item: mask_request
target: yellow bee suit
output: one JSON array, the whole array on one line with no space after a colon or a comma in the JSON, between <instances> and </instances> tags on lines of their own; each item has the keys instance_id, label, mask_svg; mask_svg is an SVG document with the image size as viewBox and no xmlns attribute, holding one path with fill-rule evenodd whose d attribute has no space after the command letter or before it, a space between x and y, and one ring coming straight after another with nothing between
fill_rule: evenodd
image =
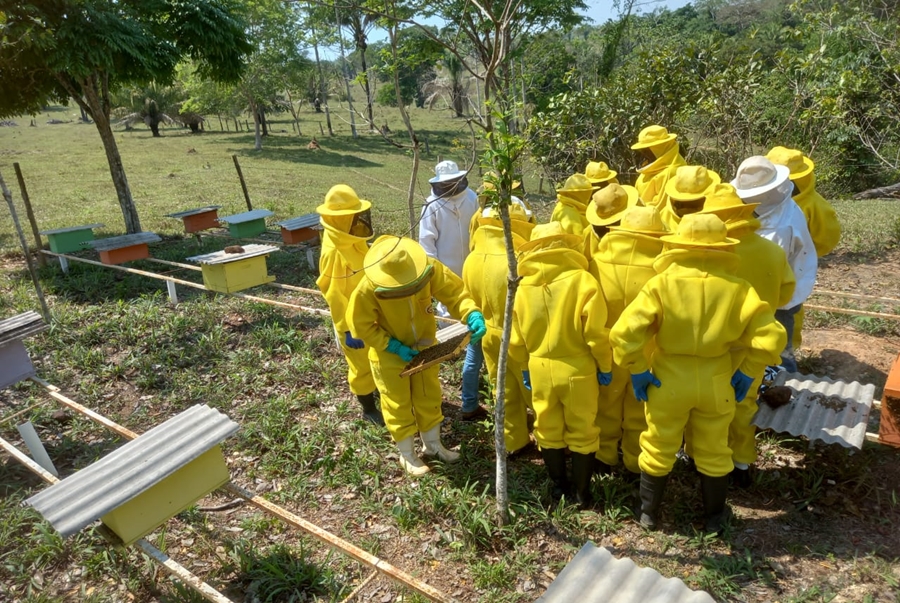
<instances>
[{"instance_id":1,"label":"yellow bee suit","mask_svg":"<svg viewBox=\"0 0 900 603\"><path fill-rule=\"evenodd\" d=\"M629 303L633 301L649 279L657 275L652 265L663 249L663 243L656 237L620 230L607 233L600 241L593 260L591 272L599 281L607 310L607 327L611 328ZM634 473L639 473L640 435L646 428L644 404L636 400L631 384L629 371L613 363L613 380L608 387L601 388L597 423L600 428L600 437L597 458L610 466L618 464L618 451L620 440L625 468Z\"/></svg>"},{"instance_id":2,"label":"yellow bee suit","mask_svg":"<svg viewBox=\"0 0 900 603\"><path fill-rule=\"evenodd\" d=\"M363 277L364 258L368 248L367 242L370 237L358 237L340 229L342 221L348 230L354 216L322 216L319 221L323 227L319 272L316 284L323 294L329 307L339 342L348 365L348 382L351 392L355 395L366 395L376 390L370 367L367 348L359 349L347 348L344 343L344 333L350 330L352 335L357 336L350 327L346 315L350 296Z\"/></svg>"},{"instance_id":3,"label":"yellow bee suit","mask_svg":"<svg viewBox=\"0 0 900 603\"><path fill-rule=\"evenodd\" d=\"M678 167L686 165L686 161L680 154L680 148L678 143L673 141L668 149L653 162L639 169L639 175L634 186L638 191L640 198L645 205L657 207L661 211L668 201L668 197L665 191L666 184L675 174Z\"/></svg>"},{"instance_id":4,"label":"yellow bee suit","mask_svg":"<svg viewBox=\"0 0 900 603\"><path fill-rule=\"evenodd\" d=\"M398 356L386 351L391 336L415 350L422 350L436 343L436 323L432 302L433 298L444 304L454 318L463 320L478 308L465 291L461 280L440 262L429 257L427 263L432 267L433 275L425 287L413 295L394 299L384 299L376 296L376 286L367 278L362 278L350 298L347 316L353 335L364 340L369 347L369 357L375 382L381 394L381 409L388 429L394 441L402 441L418 432L426 432L442 421L441 405L442 393L438 377L439 364L408 377L399 377L407 363Z\"/></svg>"},{"instance_id":5,"label":"yellow bee suit","mask_svg":"<svg viewBox=\"0 0 900 603\"><path fill-rule=\"evenodd\" d=\"M484 316L487 332L481 342L486 366L490 380L497 387L497 374L509 273L504 234L501 222L497 220L486 221L482 218L482 224L473 235L473 248L464 265L462 278L467 290ZM509 357L504 382L505 404L504 434L507 451L512 452L519 450L529 443L526 408L531 406L531 393L523 386L522 371L527 370L527 366ZM511 220L513 230L513 244L516 249L528 240L528 233L533 225L523 221ZM523 229L518 234L516 228Z\"/></svg>"},{"instance_id":6,"label":"yellow bee suit","mask_svg":"<svg viewBox=\"0 0 900 603\"><path fill-rule=\"evenodd\" d=\"M641 436L640 470L652 476L663 476L671 472L686 427L690 428L697 467L700 472L711 477L722 477L733 470L732 452L728 445L728 430L735 411L734 391L730 383L733 372L731 349L745 347L746 353L739 368L746 375L758 375L767 365L778 361L786 340L784 329L775 320L773 311L746 281L733 276L739 262L738 256L730 251L686 249L673 249L662 254L653 265L659 274L645 284L636 298L624 311L609 333L615 361L635 375L651 369L662 385L649 388L645 409L648 426ZM645 358L645 349L656 337L656 346L649 361Z\"/></svg>"},{"instance_id":7,"label":"yellow bee suit","mask_svg":"<svg viewBox=\"0 0 900 603\"><path fill-rule=\"evenodd\" d=\"M587 261L581 252L570 247L558 237L550 237L520 255L519 272L522 278L516 297L510 346L510 357L529 368L532 385L532 402L536 417L534 428L535 438L542 449L558 449L567 447L574 453L593 454L597 451L599 430L595 423L599 391L596 371L611 372L612 362L606 325L606 308L597 282L587 271Z\"/></svg>"},{"instance_id":8,"label":"yellow bee suit","mask_svg":"<svg viewBox=\"0 0 900 603\"><path fill-rule=\"evenodd\" d=\"M557 201L550 218L551 222L559 222L565 232L581 236L589 224L585 216L587 205L591 197L592 191L588 189L584 191L569 191L557 193Z\"/></svg>"}]
</instances>

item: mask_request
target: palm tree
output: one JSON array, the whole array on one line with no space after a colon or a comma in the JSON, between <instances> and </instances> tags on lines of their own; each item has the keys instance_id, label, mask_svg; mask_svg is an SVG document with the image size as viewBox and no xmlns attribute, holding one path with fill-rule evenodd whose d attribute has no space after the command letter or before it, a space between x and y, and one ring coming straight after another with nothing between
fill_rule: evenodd
<instances>
[{"instance_id":1,"label":"palm tree","mask_svg":"<svg viewBox=\"0 0 900 603\"><path fill-rule=\"evenodd\" d=\"M431 108L438 98L447 97L449 106L453 109L456 117L464 117L465 104L468 99L468 83L466 75L466 70L461 60L454 54L448 52L441 61L440 65L435 68L435 76L425 87L425 92L427 96L425 103Z\"/></svg>"},{"instance_id":2,"label":"palm tree","mask_svg":"<svg viewBox=\"0 0 900 603\"><path fill-rule=\"evenodd\" d=\"M178 115L178 108L182 99L180 91L173 87L160 86L154 83L142 88L128 89L114 97L113 102L119 106L116 112L119 118L119 125L123 125L128 129L139 123L145 123L155 137L160 137L159 128L160 124L174 124L179 122ZM199 127L198 116L194 115L194 119L185 120L195 123L191 128L193 132Z\"/></svg>"}]
</instances>

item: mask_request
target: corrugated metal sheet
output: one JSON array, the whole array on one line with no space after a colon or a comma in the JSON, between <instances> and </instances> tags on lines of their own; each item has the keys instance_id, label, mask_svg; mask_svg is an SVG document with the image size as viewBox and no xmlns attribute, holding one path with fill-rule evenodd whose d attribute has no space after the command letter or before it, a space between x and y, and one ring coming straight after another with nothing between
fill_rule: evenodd
<instances>
[{"instance_id":1,"label":"corrugated metal sheet","mask_svg":"<svg viewBox=\"0 0 900 603\"><path fill-rule=\"evenodd\" d=\"M24 338L41 332L49 328L40 315L33 311L29 311L7 319L0 321L0 346L5 345L11 341L16 340L20 340Z\"/></svg>"},{"instance_id":2,"label":"corrugated metal sheet","mask_svg":"<svg viewBox=\"0 0 900 603\"><path fill-rule=\"evenodd\" d=\"M108 251L127 247L140 244L147 244L161 241L161 238L156 234L152 232L140 232L142 233L129 234L89 241L82 244L88 246L98 251Z\"/></svg>"},{"instance_id":3,"label":"corrugated metal sheet","mask_svg":"<svg viewBox=\"0 0 900 603\"><path fill-rule=\"evenodd\" d=\"M653 569L639 567L629 558L617 559L606 549L587 542L550 585L546 591L537 601L543 603L715 603L713 597L703 591L692 591L678 578L666 578Z\"/></svg>"},{"instance_id":4,"label":"corrugated metal sheet","mask_svg":"<svg viewBox=\"0 0 900 603\"><path fill-rule=\"evenodd\" d=\"M239 426L225 415L205 405L196 405L152 429L84 469L70 476L26 501L38 511L64 536L69 536L151 487L237 431Z\"/></svg>"},{"instance_id":5,"label":"corrugated metal sheet","mask_svg":"<svg viewBox=\"0 0 900 603\"><path fill-rule=\"evenodd\" d=\"M168 214L165 215L168 217L179 219L212 211L217 210L221 208L221 206L208 206L200 208L194 209Z\"/></svg>"},{"instance_id":6,"label":"corrugated metal sheet","mask_svg":"<svg viewBox=\"0 0 900 603\"><path fill-rule=\"evenodd\" d=\"M272 245L252 244L247 245L241 245L244 251L239 253L228 253L223 250L207 254L189 257L187 260L202 264L212 265L215 264L222 264L262 255L267 255L281 248Z\"/></svg>"},{"instance_id":7,"label":"corrugated metal sheet","mask_svg":"<svg viewBox=\"0 0 900 603\"><path fill-rule=\"evenodd\" d=\"M304 228L319 227L319 215L315 213L311 213L302 216L277 223L280 226L287 230L298 230Z\"/></svg>"},{"instance_id":8,"label":"corrugated metal sheet","mask_svg":"<svg viewBox=\"0 0 900 603\"><path fill-rule=\"evenodd\" d=\"M80 230L100 228L105 226L105 224L99 223L94 224L56 229L42 231L38 234L44 235L59 234L70 232L80 231Z\"/></svg>"},{"instance_id":9,"label":"corrugated metal sheet","mask_svg":"<svg viewBox=\"0 0 900 603\"><path fill-rule=\"evenodd\" d=\"M826 377L809 376L796 373L780 372L775 381L775 385L785 385L793 390L792 402L775 410L762 402L752 422L758 427L797 436L804 436L810 440L819 440L829 444L836 443L846 447L861 449L865 440L866 430L876 387L871 384L864 385L857 382L834 381Z\"/></svg>"},{"instance_id":10,"label":"corrugated metal sheet","mask_svg":"<svg viewBox=\"0 0 900 603\"><path fill-rule=\"evenodd\" d=\"M274 215L273 211L262 209L257 209L229 216L221 217L220 216L219 221L231 224L239 223L256 220Z\"/></svg>"}]
</instances>

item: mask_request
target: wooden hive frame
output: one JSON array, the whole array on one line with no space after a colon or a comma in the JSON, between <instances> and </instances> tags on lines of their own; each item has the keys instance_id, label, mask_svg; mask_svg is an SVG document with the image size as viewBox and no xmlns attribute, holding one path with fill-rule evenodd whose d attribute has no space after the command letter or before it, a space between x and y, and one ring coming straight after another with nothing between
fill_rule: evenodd
<instances>
[{"instance_id":1,"label":"wooden hive frame","mask_svg":"<svg viewBox=\"0 0 900 603\"><path fill-rule=\"evenodd\" d=\"M423 350L408 364L400 374L401 377L406 377L425 370L430 367L458 356L470 342L471 334L466 324L459 323L439 330L436 336L438 343Z\"/></svg>"}]
</instances>

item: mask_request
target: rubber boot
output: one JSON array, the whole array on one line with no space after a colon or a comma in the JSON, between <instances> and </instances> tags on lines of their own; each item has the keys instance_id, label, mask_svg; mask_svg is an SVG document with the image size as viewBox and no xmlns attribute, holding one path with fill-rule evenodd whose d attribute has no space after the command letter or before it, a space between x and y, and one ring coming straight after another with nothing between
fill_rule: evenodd
<instances>
[{"instance_id":1,"label":"rubber boot","mask_svg":"<svg viewBox=\"0 0 900 603\"><path fill-rule=\"evenodd\" d=\"M711 477L701 473L701 488L705 518L705 532L720 534L730 518L730 510L726 503L726 499L729 479L727 475L719 477Z\"/></svg>"},{"instance_id":2,"label":"rubber boot","mask_svg":"<svg viewBox=\"0 0 900 603\"><path fill-rule=\"evenodd\" d=\"M421 476L430 471L430 468L424 464L415 452L414 437L411 436L403 440L397 442L397 446L400 453L400 464L407 473L414 476Z\"/></svg>"},{"instance_id":3,"label":"rubber boot","mask_svg":"<svg viewBox=\"0 0 900 603\"><path fill-rule=\"evenodd\" d=\"M735 467L730 475L730 480L732 485L737 488L744 489L748 489L752 486L753 482L750 468L743 469Z\"/></svg>"},{"instance_id":4,"label":"rubber boot","mask_svg":"<svg viewBox=\"0 0 900 603\"><path fill-rule=\"evenodd\" d=\"M593 505L593 499L591 491L591 480L593 473L595 458L593 453L584 454L572 452L572 479L574 486L576 502L581 510L585 510L590 509Z\"/></svg>"},{"instance_id":5,"label":"rubber boot","mask_svg":"<svg viewBox=\"0 0 900 603\"><path fill-rule=\"evenodd\" d=\"M445 463L452 463L458 461L460 456L458 452L446 449L441 442L440 431L441 424L439 423L426 432L419 432L423 443L423 455L430 456L436 456Z\"/></svg>"},{"instance_id":6,"label":"rubber boot","mask_svg":"<svg viewBox=\"0 0 900 603\"><path fill-rule=\"evenodd\" d=\"M550 479L552 483L551 494L552 499L556 504L561 500L563 496L570 496L569 485L566 468L566 448L558 449L541 449L541 454Z\"/></svg>"},{"instance_id":7,"label":"rubber boot","mask_svg":"<svg viewBox=\"0 0 900 603\"><path fill-rule=\"evenodd\" d=\"M666 485L668 478L668 474L663 476L655 476L642 472L640 479L640 496L641 504L639 520L640 525L649 529L655 529L657 525L658 514L664 495Z\"/></svg>"},{"instance_id":8,"label":"rubber boot","mask_svg":"<svg viewBox=\"0 0 900 603\"><path fill-rule=\"evenodd\" d=\"M370 423L384 427L385 423L381 412L376 402L374 393L363 395L357 395L357 397L363 410L363 418Z\"/></svg>"},{"instance_id":9,"label":"rubber boot","mask_svg":"<svg viewBox=\"0 0 900 603\"><path fill-rule=\"evenodd\" d=\"M598 457L595 457L594 469L594 473L600 476L606 476L612 474L612 467L608 464L603 461Z\"/></svg>"}]
</instances>

